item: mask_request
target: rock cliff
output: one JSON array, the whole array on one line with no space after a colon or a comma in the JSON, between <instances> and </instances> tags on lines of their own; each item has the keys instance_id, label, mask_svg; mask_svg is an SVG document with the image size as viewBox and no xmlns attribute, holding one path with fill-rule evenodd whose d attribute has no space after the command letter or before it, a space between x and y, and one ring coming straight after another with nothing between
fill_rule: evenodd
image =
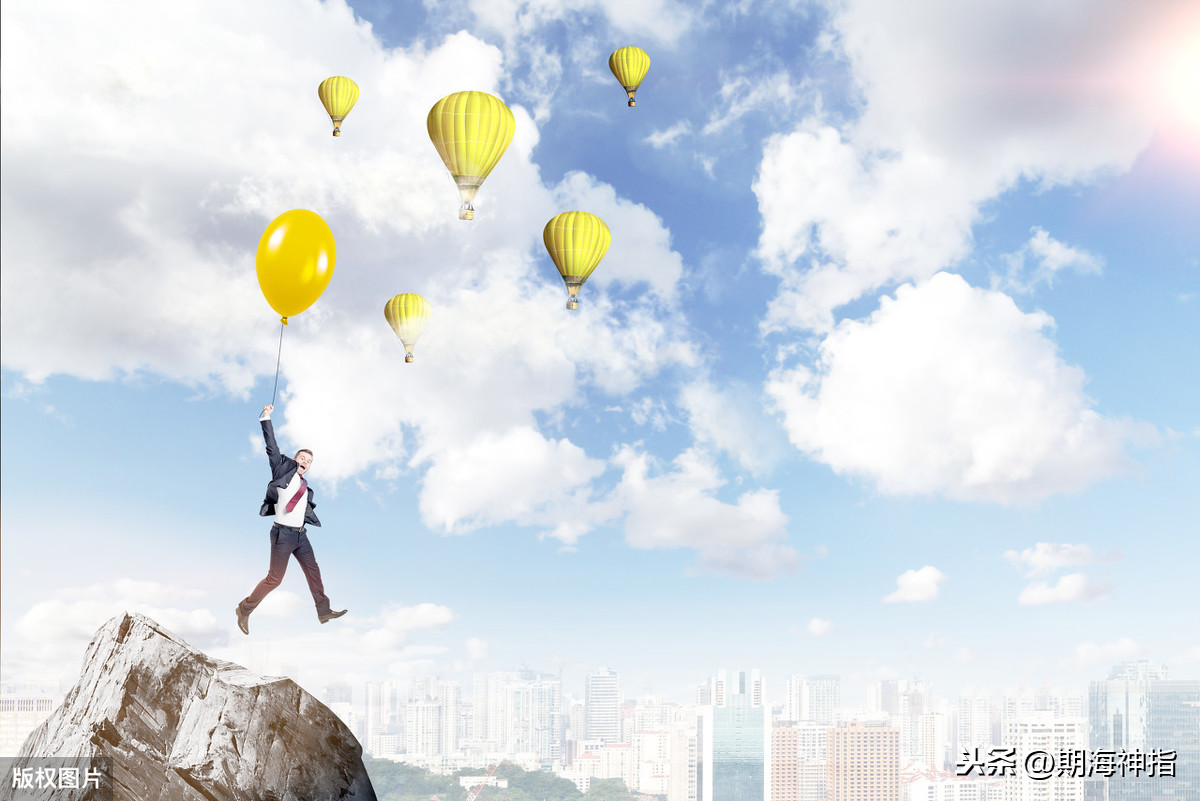
<instances>
[{"instance_id":1,"label":"rock cliff","mask_svg":"<svg viewBox=\"0 0 1200 801\"><path fill-rule=\"evenodd\" d=\"M317 801L376 801L362 758L362 747L334 713L289 679L263 677L232 663L207 657L145 616L127 613L106 622L89 645L81 677L52 716L30 735L21 752L31 766L41 757L111 760L111 793L102 788L54 789L41 796L36 789L12 790L8 778L0 786L0 797L65 801Z\"/></svg>"}]
</instances>

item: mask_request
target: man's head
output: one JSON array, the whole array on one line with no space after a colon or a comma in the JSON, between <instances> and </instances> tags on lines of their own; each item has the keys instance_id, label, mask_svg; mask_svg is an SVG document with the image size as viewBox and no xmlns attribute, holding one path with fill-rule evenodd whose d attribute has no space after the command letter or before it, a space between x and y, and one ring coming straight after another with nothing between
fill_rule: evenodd
<instances>
[{"instance_id":1,"label":"man's head","mask_svg":"<svg viewBox=\"0 0 1200 801\"><path fill-rule=\"evenodd\" d=\"M303 476L311 466L313 459L313 452L307 449L299 449L294 457L298 464L297 474Z\"/></svg>"}]
</instances>

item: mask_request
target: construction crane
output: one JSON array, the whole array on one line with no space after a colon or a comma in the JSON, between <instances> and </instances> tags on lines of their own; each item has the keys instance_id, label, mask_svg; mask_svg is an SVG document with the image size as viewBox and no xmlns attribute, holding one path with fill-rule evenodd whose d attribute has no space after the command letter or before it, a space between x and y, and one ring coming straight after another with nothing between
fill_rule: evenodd
<instances>
[{"instance_id":1,"label":"construction crane","mask_svg":"<svg viewBox=\"0 0 1200 801\"><path fill-rule=\"evenodd\" d=\"M483 788L487 785L487 780L492 777L499 764L494 762L489 768L483 780L471 789L466 798L466 801L476 801Z\"/></svg>"}]
</instances>

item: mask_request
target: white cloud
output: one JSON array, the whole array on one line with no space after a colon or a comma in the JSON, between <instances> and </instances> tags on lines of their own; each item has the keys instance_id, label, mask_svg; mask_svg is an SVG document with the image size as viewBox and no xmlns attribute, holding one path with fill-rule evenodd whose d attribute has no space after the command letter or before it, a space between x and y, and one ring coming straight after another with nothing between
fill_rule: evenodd
<instances>
[{"instance_id":1,"label":"white cloud","mask_svg":"<svg viewBox=\"0 0 1200 801\"><path fill-rule=\"evenodd\" d=\"M1090 583L1082 573L1073 573L1062 576L1053 587L1047 582L1034 582L1023 589L1018 598L1018 603L1022 605L1039 605L1051 603L1085 601L1092 601L1107 595L1113 590L1110 582Z\"/></svg>"},{"instance_id":2,"label":"white cloud","mask_svg":"<svg viewBox=\"0 0 1200 801\"><path fill-rule=\"evenodd\" d=\"M1071 247L1051 237L1045 230L1035 227L1033 237L1018 251L1002 257L1008 268L1004 276L992 276L992 287L1010 290L1021 293L1031 293L1041 282L1052 288L1056 276L1063 270L1070 270L1082 274L1100 274L1104 261L1099 257L1082 250Z\"/></svg>"},{"instance_id":3,"label":"white cloud","mask_svg":"<svg viewBox=\"0 0 1200 801\"><path fill-rule=\"evenodd\" d=\"M1033 576L1049 574L1062 568L1106 562L1119 561L1122 557L1118 548L1098 556L1094 554L1090 546L1085 544L1053 543L1038 542L1033 548L1026 548L1021 551L1009 550L1003 555L1016 566L1025 568L1027 575Z\"/></svg>"},{"instance_id":4,"label":"white cloud","mask_svg":"<svg viewBox=\"0 0 1200 801\"><path fill-rule=\"evenodd\" d=\"M603 463L588 458L582 449L566 440L548 440L531 428L522 426L497 435L488 435L448 452L442 452L424 477L420 505L422 517L431 526L448 532L461 533L480 526L509 520L528 525L569 517L570 510L587 497L586 485L603 471ZM564 537L569 544L574 537Z\"/></svg>"},{"instance_id":5,"label":"white cloud","mask_svg":"<svg viewBox=\"0 0 1200 801\"><path fill-rule=\"evenodd\" d=\"M645 141L656 148L661 148L673 144L682 136L691 132L691 123L687 120L682 120L667 128L662 130L655 130L645 137Z\"/></svg>"},{"instance_id":6,"label":"white cloud","mask_svg":"<svg viewBox=\"0 0 1200 801\"><path fill-rule=\"evenodd\" d=\"M559 21L594 24L594 17L602 17L618 33L628 35L632 34L655 41L669 43L679 38L692 25L694 13L687 5L668 0L553 0L469 0L468 5L481 23L491 27L510 38L522 35L528 36L549 23Z\"/></svg>"},{"instance_id":7,"label":"white cloud","mask_svg":"<svg viewBox=\"0 0 1200 801\"><path fill-rule=\"evenodd\" d=\"M1122 637L1115 641L1101 644L1090 642L1078 644L1075 648L1075 666L1083 669L1099 667L1106 667L1120 662L1137 658L1143 654L1144 648L1128 637Z\"/></svg>"},{"instance_id":8,"label":"white cloud","mask_svg":"<svg viewBox=\"0 0 1200 801\"><path fill-rule=\"evenodd\" d=\"M909 569L897 578L897 590L882 599L884 603L909 602L924 602L936 599L939 595L941 582L947 578L944 574L933 566L925 566L918 570Z\"/></svg>"},{"instance_id":9,"label":"white cloud","mask_svg":"<svg viewBox=\"0 0 1200 801\"><path fill-rule=\"evenodd\" d=\"M925 647L931 649L941 647L947 644L947 639L935 634L928 634L924 641Z\"/></svg>"},{"instance_id":10,"label":"white cloud","mask_svg":"<svg viewBox=\"0 0 1200 801\"><path fill-rule=\"evenodd\" d=\"M1135 6L1116 0L1103 0L1045 15L1036 0L963 5L949 0L920 0L900 5L882 0L831 0L830 34L822 39L848 66L861 95L861 115L852 123L837 128L817 112L767 142L756 188L764 223L758 249L768 269L782 280L764 327L769 331L797 327L826 331L833 325L833 310L868 292L904 280L923 279L960 261L972 247L972 228L983 204L1025 179L1047 186L1085 181L1110 171L1127 169L1149 141L1157 119L1145 98L1161 79L1162 44L1187 0L1158 0Z\"/></svg>"},{"instance_id":11,"label":"white cloud","mask_svg":"<svg viewBox=\"0 0 1200 801\"><path fill-rule=\"evenodd\" d=\"M408 634L413 631L444 626L454 620L454 613L447 607L431 603L422 603L412 606L394 606L383 609L375 618L369 621L370 627L361 634L365 646L372 651L405 648L406 653L410 655L427 646L408 646ZM428 654L429 650L423 650L419 654ZM347 624L354 624L354 620L347 620Z\"/></svg>"},{"instance_id":12,"label":"white cloud","mask_svg":"<svg viewBox=\"0 0 1200 801\"><path fill-rule=\"evenodd\" d=\"M46 673L64 673L64 677L74 674L94 633L112 617L129 612L140 613L153 619L177 636L201 649L221 646L228 642L231 627L217 619L209 609L200 605L198 592L152 582L121 578L108 583L54 592L49 599L36 603L15 622L14 631L23 644L15 647L6 646L6 666L10 658L18 661L12 670L13 674Z\"/></svg>"},{"instance_id":13,"label":"white cloud","mask_svg":"<svg viewBox=\"0 0 1200 801\"><path fill-rule=\"evenodd\" d=\"M783 436L775 421L765 416L763 398L749 387L737 381L725 382L721 387L709 380L698 379L687 385L681 390L679 403L686 413L696 442L710 446L727 454L743 467L757 473L768 470L784 456Z\"/></svg>"},{"instance_id":14,"label":"white cloud","mask_svg":"<svg viewBox=\"0 0 1200 801\"><path fill-rule=\"evenodd\" d=\"M312 691L332 681L378 679L393 664L436 666L448 651L445 646L422 639L454 622L455 615L447 606L426 602L408 606L386 605L373 615L352 613L327 626L318 626L310 601L282 588L269 594L251 618L252 638L243 637L235 626L232 601L211 599L207 590L121 578L108 583L56 590L14 622L12 643L5 639L4 668L6 675L57 674L67 686L74 680L89 642L103 623L126 612L145 615L196 649L216 658L228 659L265 675L288 673ZM214 615L214 606L224 611Z\"/></svg>"},{"instance_id":15,"label":"white cloud","mask_svg":"<svg viewBox=\"0 0 1200 801\"><path fill-rule=\"evenodd\" d=\"M1083 371L1064 362L1043 332L1053 321L1042 312L1024 313L1004 294L973 288L958 276L941 272L918 286L904 285L864 321L843 320L821 344L818 368L777 368L767 385L793 445L841 473L871 478L883 493L901 495L943 494L953 498L1011 503L1036 501L1054 493L1076 491L1125 467L1127 444L1153 440L1152 427L1102 418L1084 393Z\"/></svg>"},{"instance_id":16,"label":"white cloud","mask_svg":"<svg viewBox=\"0 0 1200 801\"><path fill-rule=\"evenodd\" d=\"M277 588L264 598L260 605L256 608L254 614L263 617L286 619L310 608L312 603L311 599L303 599L297 594L287 590Z\"/></svg>"},{"instance_id":17,"label":"white cloud","mask_svg":"<svg viewBox=\"0 0 1200 801\"><path fill-rule=\"evenodd\" d=\"M807 630L810 635L815 636L823 636L828 634L833 630L833 625L831 621L813 617L807 625Z\"/></svg>"},{"instance_id":18,"label":"white cloud","mask_svg":"<svg viewBox=\"0 0 1200 801\"><path fill-rule=\"evenodd\" d=\"M714 108L701 132L706 135L720 134L746 115L758 111L786 113L800 102L805 87L795 85L786 70L763 76L760 69L744 68L732 74L723 74L717 100Z\"/></svg>"},{"instance_id":19,"label":"white cloud","mask_svg":"<svg viewBox=\"0 0 1200 801\"><path fill-rule=\"evenodd\" d=\"M958 664L966 664L972 662L974 659L974 653L967 647L963 646L956 649L953 657L953 661Z\"/></svg>"},{"instance_id":20,"label":"white cloud","mask_svg":"<svg viewBox=\"0 0 1200 801\"><path fill-rule=\"evenodd\" d=\"M626 539L634 548L689 548L697 551L696 567L764 579L796 570L801 558L787 542L787 517L780 508L777 491L766 489L749 490L739 495L734 503L726 503L715 496L724 482L709 458L700 449L689 449L674 459L672 471L651 476L652 458L625 445L613 459L624 471L607 504L609 514L625 513L624 528Z\"/></svg>"},{"instance_id":21,"label":"white cloud","mask_svg":"<svg viewBox=\"0 0 1200 801\"><path fill-rule=\"evenodd\" d=\"M490 652L490 647L488 643L478 638L469 638L465 644L465 648L468 659L473 662L487 658Z\"/></svg>"}]
</instances>

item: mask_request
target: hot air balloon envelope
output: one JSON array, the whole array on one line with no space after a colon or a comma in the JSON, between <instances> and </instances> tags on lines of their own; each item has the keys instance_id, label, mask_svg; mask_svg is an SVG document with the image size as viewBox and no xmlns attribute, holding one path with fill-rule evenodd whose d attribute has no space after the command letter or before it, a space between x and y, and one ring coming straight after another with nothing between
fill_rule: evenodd
<instances>
[{"instance_id":1,"label":"hot air balloon envelope","mask_svg":"<svg viewBox=\"0 0 1200 801\"><path fill-rule=\"evenodd\" d=\"M359 88L355 82L346 76L333 76L322 81L318 88L319 97L334 125L333 136L340 136L340 125L355 104L359 96Z\"/></svg>"},{"instance_id":2,"label":"hot air balloon envelope","mask_svg":"<svg viewBox=\"0 0 1200 801\"><path fill-rule=\"evenodd\" d=\"M650 59L647 53L639 47L627 46L618 49L611 54L609 60L610 69L627 93L629 107L635 107L635 95L638 88L644 79L650 64Z\"/></svg>"},{"instance_id":3,"label":"hot air balloon envelope","mask_svg":"<svg viewBox=\"0 0 1200 801\"><path fill-rule=\"evenodd\" d=\"M386 303L384 311L385 318L403 344L406 352L405 361L410 364L414 361L413 348L426 327L431 314L431 307L425 298L416 293L404 293L395 296Z\"/></svg>"},{"instance_id":4,"label":"hot air balloon envelope","mask_svg":"<svg viewBox=\"0 0 1200 801\"><path fill-rule=\"evenodd\" d=\"M514 115L501 100L487 93L476 91L463 91L450 94L438 101L431 109L427 118L427 127L430 138L458 187L463 201L458 217L468 220L474 217L473 199L480 185L496 165L511 141L515 128Z\"/></svg>"},{"instance_id":5,"label":"hot air balloon envelope","mask_svg":"<svg viewBox=\"0 0 1200 801\"><path fill-rule=\"evenodd\" d=\"M599 217L584 211L569 211L558 214L547 222L543 233L544 243L568 290L567 309L578 309L578 291L607 252L611 242L611 234L609 228Z\"/></svg>"}]
</instances>

